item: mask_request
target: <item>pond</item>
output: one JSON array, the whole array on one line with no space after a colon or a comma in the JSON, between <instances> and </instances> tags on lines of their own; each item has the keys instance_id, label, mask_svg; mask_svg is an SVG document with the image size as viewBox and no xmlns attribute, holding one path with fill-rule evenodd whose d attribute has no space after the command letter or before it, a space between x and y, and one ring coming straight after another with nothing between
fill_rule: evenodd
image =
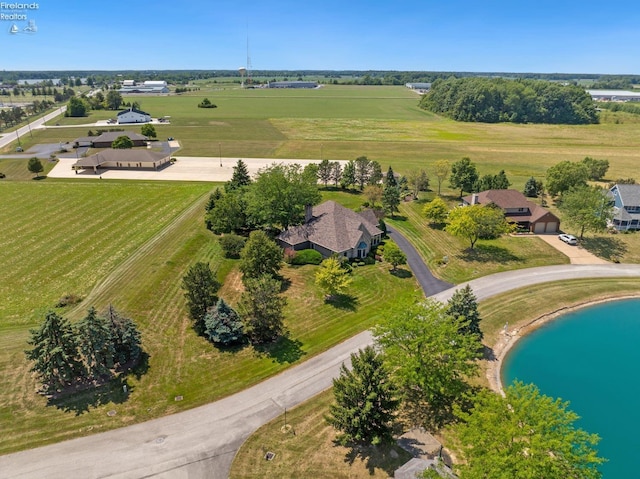
<instances>
[{"instance_id":1,"label":"pond","mask_svg":"<svg viewBox=\"0 0 640 479\"><path fill-rule=\"evenodd\" d=\"M502 371L502 379L505 386L517 379L526 383L534 383L544 394L570 402L569 408L582 417L576 425L591 433L597 433L601 438L598 448L600 456L609 459L601 468L604 479L628 477L637 469L637 455L640 450L640 408L637 403L640 396L640 385L638 370L640 366L640 298L603 303L569 313L544 325L518 341L506 358Z\"/></svg>"}]
</instances>

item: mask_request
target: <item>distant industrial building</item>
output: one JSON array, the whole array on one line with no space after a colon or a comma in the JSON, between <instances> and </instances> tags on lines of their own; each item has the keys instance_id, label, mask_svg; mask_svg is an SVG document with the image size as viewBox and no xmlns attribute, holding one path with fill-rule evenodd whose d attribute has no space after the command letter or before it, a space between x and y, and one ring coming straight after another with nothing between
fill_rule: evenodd
<instances>
[{"instance_id":1,"label":"distant industrial building","mask_svg":"<svg viewBox=\"0 0 640 479\"><path fill-rule=\"evenodd\" d=\"M591 96L593 100L600 101L627 102L635 102L640 101L640 92L635 92L623 90L586 90Z\"/></svg>"},{"instance_id":2,"label":"distant industrial building","mask_svg":"<svg viewBox=\"0 0 640 479\"><path fill-rule=\"evenodd\" d=\"M147 113L143 111L134 108L130 108L130 109L122 111L117 114L117 124L143 123L151 122L151 116Z\"/></svg>"},{"instance_id":3,"label":"distant industrial building","mask_svg":"<svg viewBox=\"0 0 640 479\"><path fill-rule=\"evenodd\" d=\"M312 89L318 87L318 82L312 81L278 81L274 82L268 82L268 88L305 88Z\"/></svg>"},{"instance_id":4,"label":"distant industrial building","mask_svg":"<svg viewBox=\"0 0 640 479\"><path fill-rule=\"evenodd\" d=\"M431 88L432 83L424 83L419 82L415 83L406 83L405 86L410 89L418 91L425 92L429 91Z\"/></svg>"},{"instance_id":5,"label":"distant industrial building","mask_svg":"<svg viewBox=\"0 0 640 479\"><path fill-rule=\"evenodd\" d=\"M169 89L166 81L146 81L141 84L137 84L134 80L124 80L119 91L122 94L169 94Z\"/></svg>"}]
</instances>

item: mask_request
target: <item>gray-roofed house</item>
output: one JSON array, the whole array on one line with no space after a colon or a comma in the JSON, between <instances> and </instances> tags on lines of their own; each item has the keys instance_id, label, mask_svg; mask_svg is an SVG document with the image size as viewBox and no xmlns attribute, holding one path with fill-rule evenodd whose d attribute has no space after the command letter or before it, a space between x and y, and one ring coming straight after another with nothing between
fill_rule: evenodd
<instances>
[{"instance_id":1,"label":"gray-roofed house","mask_svg":"<svg viewBox=\"0 0 640 479\"><path fill-rule=\"evenodd\" d=\"M146 136L130 131L108 131L110 132L105 132L98 136L94 137L86 137L80 138L74 141L74 147L80 146L80 141L92 138L91 142L91 146L95 148L110 148L112 143L120 136L128 136L132 141L134 146L145 146L148 139Z\"/></svg>"},{"instance_id":2,"label":"gray-roofed house","mask_svg":"<svg viewBox=\"0 0 640 479\"><path fill-rule=\"evenodd\" d=\"M108 149L84 158L82 158L72 165L72 169L77 171L82 170L92 170L96 175L99 169L107 169L112 168L125 169L129 168L142 169L151 169L156 170L161 166L170 162L170 154L157 152L146 150L120 149Z\"/></svg>"},{"instance_id":3,"label":"gray-roofed house","mask_svg":"<svg viewBox=\"0 0 640 479\"><path fill-rule=\"evenodd\" d=\"M558 233L560 225L560 219L552 213L544 208L528 200L521 192L511 189L496 189L494 190L488 190L470 195L462 198L463 204L467 205L476 204L494 204L503 210L506 218L509 222L516 223L519 228L528 230L534 233L540 234L545 233Z\"/></svg>"},{"instance_id":4,"label":"gray-roofed house","mask_svg":"<svg viewBox=\"0 0 640 479\"><path fill-rule=\"evenodd\" d=\"M349 258L365 258L373 246L378 245L381 241L383 232L378 226L379 222L373 211L369 210L357 213L333 201L328 201L312 208L307 206L305 224L288 228L278 236L278 242L283 247L295 250L312 249L318 251L325 257L337 254Z\"/></svg>"},{"instance_id":5,"label":"gray-roofed house","mask_svg":"<svg viewBox=\"0 0 640 479\"><path fill-rule=\"evenodd\" d=\"M613 227L619 231L634 230L640 229L640 185L624 184L616 184L609 190L608 195L613 202L614 210L613 218L611 222Z\"/></svg>"}]
</instances>

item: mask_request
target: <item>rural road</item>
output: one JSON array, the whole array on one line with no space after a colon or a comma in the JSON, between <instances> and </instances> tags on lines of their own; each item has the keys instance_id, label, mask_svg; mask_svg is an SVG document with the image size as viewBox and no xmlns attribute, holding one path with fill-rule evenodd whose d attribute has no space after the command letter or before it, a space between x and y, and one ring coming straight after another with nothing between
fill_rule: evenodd
<instances>
[{"instance_id":1,"label":"rural road","mask_svg":"<svg viewBox=\"0 0 640 479\"><path fill-rule=\"evenodd\" d=\"M21 137L29 133L30 130L44 128L44 123L64 113L67 107L63 106L44 116L20 128L16 131L9 132L2 135L0 135L0 148L2 148Z\"/></svg>"},{"instance_id":2,"label":"rural road","mask_svg":"<svg viewBox=\"0 0 640 479\"><path fill-rule=\"evenodd\" d=\"M341 363L348 360L351 353L371 343L372 339L368 332L364 332L305 362L263 382L229 397L201 407L128 427L0 457L0 478L67 478L72 477L95 478L208 478L225 479L236 452L245 439L260 426L283 414L285 407L290 408L314 396L331 385L333 377L337 377ZM501 293L534 284L552 281L587 278L640 277L640 265L608 264L604 265L560 265L499 273L468 282L479 301ZM435 300L445 301L465 283L434 295Z\"/></svg>"}]
</instances>

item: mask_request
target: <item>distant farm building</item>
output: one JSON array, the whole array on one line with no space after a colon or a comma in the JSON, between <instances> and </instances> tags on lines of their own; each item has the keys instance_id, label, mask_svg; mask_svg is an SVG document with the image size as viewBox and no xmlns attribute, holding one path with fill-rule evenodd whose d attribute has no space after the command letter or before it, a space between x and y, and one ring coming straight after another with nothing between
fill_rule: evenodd
<instances>
[{"instance_id":1,"label":"distant farm building","mask_svg":"<svg viewBox=\"0 0 640 479\"><path fill-rule=\"evenodd\" d=\"M169 94L169 89L166 81L146 81L141 84L137 84L132 80L124 80L119 91L122 94L136 94L140 93L147 94Z\"/></svg>"},{"instance_id":2,"label":"distant farm building","mask_svg":"<svg viewBox=\"0 0 640 479\"><path fill-rule=\"evenodd\" d=\"M77 170L92 170L96 175L99 169L151 169L156 170L161 166L170 162L170 154L144 150L118 149L108 149L84 158L82 158L72 165L72 169Z\"/></svg>"},{"instance_id":3,"label":"distant farm building","mask_svg":"<svg viewBox=\"0 0 640 479\"><path fill-rule=\"evenodd\" d=\"M318 82L312 81L277 81L275 82L269 82L268 85L269 88L305 88L312 89L318 87Z\"/></svg>"},{"instance_id":4,"label":"distant farm building","mask_svg":"<svg viewBox=\"0 0 640 479\"><path fill-rule=\"evenodd\" d=\"M130 108L130 109L122 111L117 114L117 124L140 123L146 123L151 122L151 116L147 113L143 111L134 108Z\"/></svg>"},{"instance_id":5,"label":"distant farm building","mask_svg":"<svg viewBox=\"0 0 640 479\"><path fill-rule=\"evenodd\" d=\"M625 102L636 102L640 101L640 92L635 92L623 90L586 90L591 96L593 100L600 101Z\"/></svg>"},{"instance_id":6,"label":"distant farm building","mask_svg":"<svg viewBox=\"0 0 640 479\"><path fill-rule=\"evenodd\" d=\"M432 83L424 83L418 82L416 83L406 83L405 85L407 88L421 92L428 92L431 88Z\"/></svg>"}]
</instances>

